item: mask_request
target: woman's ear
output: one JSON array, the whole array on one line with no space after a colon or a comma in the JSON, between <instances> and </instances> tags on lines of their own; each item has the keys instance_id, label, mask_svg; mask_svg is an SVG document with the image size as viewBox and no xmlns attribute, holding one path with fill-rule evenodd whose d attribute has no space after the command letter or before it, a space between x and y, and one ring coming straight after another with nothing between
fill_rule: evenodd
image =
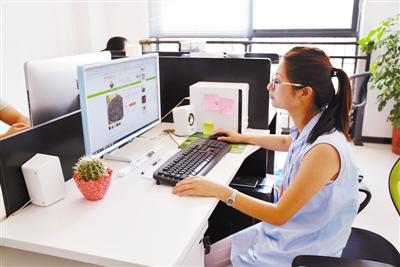
<instances>
[{"instance_id":1,"label":"woman's ear","mask_svg":"<svg viewBox=\"0 0 400 267\"><path fill-rule=\"evenodd\" d=\"M310 86L306 86L302 88L297 90L297 93L299 97L305 100L307 99L311 99L313 96L313 90Z\"/></svg>"}]
</instances>

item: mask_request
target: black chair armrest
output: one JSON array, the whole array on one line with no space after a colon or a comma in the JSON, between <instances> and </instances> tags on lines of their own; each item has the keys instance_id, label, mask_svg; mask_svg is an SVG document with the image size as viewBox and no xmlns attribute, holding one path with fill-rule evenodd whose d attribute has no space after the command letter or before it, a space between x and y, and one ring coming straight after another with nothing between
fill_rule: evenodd
<instances>
[{"instance_id":1,"label":"black chair armrest","mask_svg":"<svg viewBox=\"0 0 400 267\"><path fill-rule=\"evenodd\" d=\"M365 194L365 196L364 200L360 203L359 208L357 213L359 213L367 206L371 199L372 195L368 187L364 185L361 181L359 184L359 192L361 192Z\"/></svg>"},{"instance_id":2,"label":"black chair armrest","mask_svg":"<svg viewBox=\"0 0 400 267\"><path fill-rule=\"evenodd\" d=\"M360 103L357 104L353 102L352 105L353 110L354 108L358 108L364 106L365 106L366 102L366 99L364 100Z\"/></svg>"},{"instance_id":3,"label":"black chair armrest","mask_svg":"<svg viewBox=\"0 0 400 267\"><path fill-rule=\"evenodd\" d=\"M296 256L292 262L292 267L298 267L302 266L313 267L322 267L320 266L327 267L395 267L389 264L372 261L366 260L350 259L333 257L323 256L301 255Z\"/></svg>"}]
</instances>

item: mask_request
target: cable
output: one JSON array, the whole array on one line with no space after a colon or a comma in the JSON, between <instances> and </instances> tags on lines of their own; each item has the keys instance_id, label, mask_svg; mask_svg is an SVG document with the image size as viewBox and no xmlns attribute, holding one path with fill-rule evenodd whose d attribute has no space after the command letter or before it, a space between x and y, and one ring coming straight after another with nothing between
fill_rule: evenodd
<instances>
[{"instance_id":1,"label":"cable","mask_svg":"<svg viewBox=\"0 0 400 267\"><path fill-rule=\"evenodd\" d=\"M171 132L171 134L177 137L187 137L191 135L177 135L175 132Z\"/></svg>"},{"instance_id":2,"label":"cable","mask_svg":"<svg viewBox=\"0 0 400 267\"><path fill-rule=\"evenodd\" d=\"M190 97L186 97L184 98L167 113L161 118L161 121L169 115L173 110L175 108L181 104L184 100L190 100Z\"/></svg>"},{"instance_id":3,"label":"cable","mask_svg":"<svg viewBox=\"0 0 400 267\"><path fill-rule=\"evenodd\" d=\"M31 203L31 200L30 200L26 203L19 209L10 215L8 216L13 216L19 212L24 208L30 203Z\"/></svg>"},{"instance_id":4,"label":"cable","mask_svg":"<svg viewBox=\"0 0 400 267\"><path fill-rule=\"evenodd\" d=\"M148 137L142 136L135 137L138 139L155 140L167 134L164 132L161 133L157 135Z\"/></svg>"},{"instance_id":5,"label":"cable","mask_svg":"<svg viewBox=\"0 0 400 267\"><path fill-rule=\"evenodd\" d=\"M179 143L175 140L170 132L168 132L168 134L170 137L176 144L177 145L179 146Z\"/></svg>"}]
</instances>

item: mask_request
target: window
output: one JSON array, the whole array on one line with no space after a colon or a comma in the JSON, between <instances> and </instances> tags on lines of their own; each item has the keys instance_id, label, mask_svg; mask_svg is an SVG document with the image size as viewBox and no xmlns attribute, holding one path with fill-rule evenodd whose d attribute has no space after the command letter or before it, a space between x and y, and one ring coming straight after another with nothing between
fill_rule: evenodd
<instances>
[{"instance_id":1,"label":"window","mask_svg":"<svg viewBox=\"0 0 400 267\"><path fill-rule=\"evenodd\" d=\"M359 0L340 0L332 1L310 0L277 0L273 1L259 0L178 0L156 1L149 0L149 15L150 37L157 38L169 37L173 38L184 37L188 38L193 37L246 37L250 38L257 37L356 37L359 12Z\"/></svg>"},{"instance_id":2,"label":"window","mask_svg":"<svg viewBox=\"0 0 400 267\"><path fill-rule=\"evenodd\" d=\"M270 1L254 0L252 3L253 17L252 15L253 37L335 37L352 37L356 37L359 5L359 0L340 0L332 1L310 0L304 0L298 1L288 0Z\"/></svg>"},{"instance_id":3,"label":"window","mask_svg":"<svg viewBox=\"0 0 400 267\"><path fill-rule=\"evenodd\" d=\"M150 37L244 37L248 36L249 30L249 21L248 17L250 5L248 0L204 0L200 1L194 0L181 0L153 1L149 0L149 7Z\"/></svg>"}]
</instances>

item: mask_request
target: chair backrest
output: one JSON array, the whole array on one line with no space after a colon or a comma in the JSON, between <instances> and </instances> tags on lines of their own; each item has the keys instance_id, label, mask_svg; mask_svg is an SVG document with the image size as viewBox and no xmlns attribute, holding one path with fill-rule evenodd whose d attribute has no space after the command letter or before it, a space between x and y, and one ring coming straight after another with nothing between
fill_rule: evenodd
<instances>
[{"instance_id":1,"label":"chair backrest","mask_svg":"<svg viewBox=\"0 0 400 267\"><path fill-rule=\"evenodd\" d=\"M353 108L363 106L365 105L367 96L367 88L368 82L371 76L371 72L366 72L357 74L351 76L350 79L352 83L353 93Z\"/></svg>"},{"instance_id":2,"label":"chair backrest","mask_svg":"<svg viewBox=\"0 0 400 267\"><path fill-rule=\"evenodd\" d=\"M269 58L271 61L271 63L278 63L279 61L279 55L275 53L254 53L248 52L244 54L244 57L251 58Z\"/></svg>"},{"instance_id":3,"label":"chair backrest","mask_svg":"<svg viewBox=\"0 0 400 267\"><path fill-rule=\"evenodd\" d=\"M368 82L370 78L371 74L368 72L356 74L350 77L352 85L352 89L353 93L352 96L353 100L352 101L352 109L350 119L350 133L352 137L353 141L355 145L363 145L362 140L362 131L364 115L364 111L367 98L367 90Z\"/></svg>"},{"instance_id":4,"label":"chair backrest","mask_svg":"<svg viewBox=\"0 0 400 267\"><path fill-rule=\"evenodd\" d=\"M396 209L400 217L400 158L399 158L394 165L390 173L389 178L389 189L391 197L391 198Z\"/></svg>"}]
</instances>

